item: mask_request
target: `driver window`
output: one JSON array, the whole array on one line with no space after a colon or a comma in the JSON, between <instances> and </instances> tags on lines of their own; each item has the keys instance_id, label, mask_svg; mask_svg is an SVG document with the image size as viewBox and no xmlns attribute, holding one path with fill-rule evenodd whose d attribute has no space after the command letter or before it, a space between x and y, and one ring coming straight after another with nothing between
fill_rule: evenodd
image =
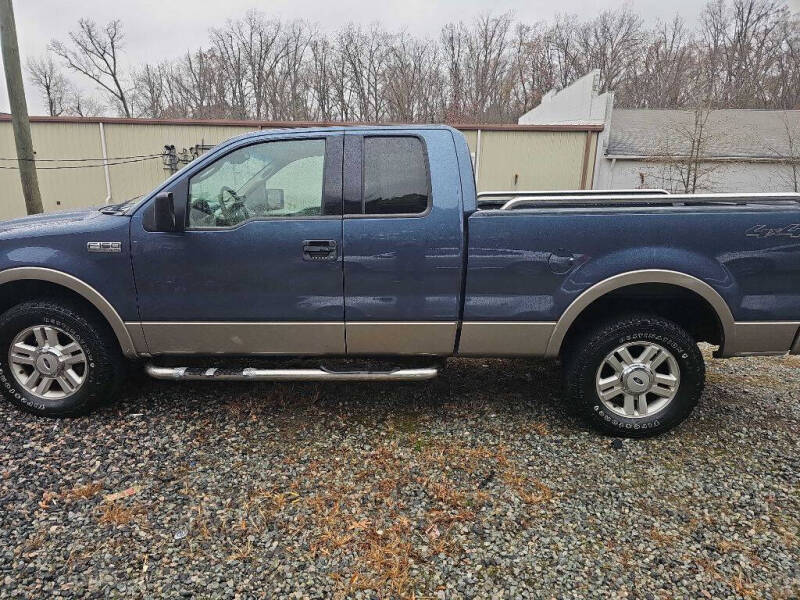
<instances>
[{"instance_id":1,"label":"driver window","mask_svg":"<svg viewBox=\"0 0 800 600\"><path fill-rule=\"evenodd\" d=\"M230 227L252 218L271 217L301 217L322 215L325 139L313 140L291 140L268 142L240 148L224 156L193 176L189 183L189 226L199 228Z\"/></svg>"}]
</instances>

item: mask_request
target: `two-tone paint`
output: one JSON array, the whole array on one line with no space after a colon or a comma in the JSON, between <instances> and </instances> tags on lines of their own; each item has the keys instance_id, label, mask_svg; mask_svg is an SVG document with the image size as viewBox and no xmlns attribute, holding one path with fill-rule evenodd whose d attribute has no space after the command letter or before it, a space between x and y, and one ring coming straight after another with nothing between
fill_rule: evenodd
<instances>
[{"instance_id":1,"label":"two-tone paint","mask_svg":"<svg viewBox=\"0 0 800 600\"><path fill-rule=\"evenodd\" d=\"M0 224L0 299L6 284L36 279L76 291L109 321L126 355L192 354L557 356L570 327L585 309L607 294L640 283L659 283L692 291L712 308L722 329L721 355L800 352L800 239L792 235L800 220L800 205L683 206L610 208L592 207L478 211L469 150L461 133L444 126L422 126L261 131L232 139L186 167L132 207L115 215L93 210L25 218ZM256 218L230 228L165 232L147 231L147 213L157 193L168 191L185 207L192 175L238 147L275 140L301 138L326 139L325 203L339 208L322 217ZM420 215L361 215L350 209L360 203L364 137L372 135L416 136L422 140L429 163L431 205ZM334 261L304 261L304 240L335 240L338 249Z\"/></svg>"}]
</instances>

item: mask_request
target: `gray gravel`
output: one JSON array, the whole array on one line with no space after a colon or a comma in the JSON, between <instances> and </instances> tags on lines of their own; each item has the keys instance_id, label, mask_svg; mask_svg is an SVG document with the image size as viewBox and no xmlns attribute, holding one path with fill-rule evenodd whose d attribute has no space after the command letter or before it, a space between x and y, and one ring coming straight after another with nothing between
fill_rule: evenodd
<instances>
[{"instance_id":1,"label":"gray gravel","mask_svg":"<svg viewBox=\"0 0 800 600\"><path fill-rule=\"evenodd\" d=\"M444 377L425 385L314 385L174 384L135 379L122 400L86 418L58 421L36 419L1 404L0 415L0 597L16 597L381 598L626 598L791 598L800 596L800 495L798 491L800 400L800 358L710 361L708 386L701 405L689 422L664 437L645 441L613 440L590 431L561 409L557 369L553 363L530 361L452 361Z\"/></svg>"}]
</instances>

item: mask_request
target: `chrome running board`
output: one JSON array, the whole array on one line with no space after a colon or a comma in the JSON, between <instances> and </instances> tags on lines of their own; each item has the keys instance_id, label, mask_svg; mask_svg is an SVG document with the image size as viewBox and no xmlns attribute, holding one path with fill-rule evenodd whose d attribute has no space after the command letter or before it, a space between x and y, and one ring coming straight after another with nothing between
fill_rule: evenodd
<instances>
[{"instance_id":1,"label":"chrome running board","mask_svg":"<svg viewBox=\"0 0 800 600\"><path fill-rule=\"evenodd\" d=\"M197 381L201 380L210 381L421 381L435 378L438 374L438 367L411 368L400 368L389 371L332 371L323 367L294 369L268 369L250 368L236 369L228 368L162 367L149 363L145 368L147 374L156 379L166 380Z\"/></svg>"}]
</instances>

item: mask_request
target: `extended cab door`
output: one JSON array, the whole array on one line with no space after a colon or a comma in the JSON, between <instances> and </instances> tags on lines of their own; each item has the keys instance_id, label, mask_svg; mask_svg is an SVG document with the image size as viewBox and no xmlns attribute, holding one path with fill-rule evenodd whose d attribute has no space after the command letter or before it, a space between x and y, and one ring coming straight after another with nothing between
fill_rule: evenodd
<instances>
[{"instance_id":1,"label":"extended cab door","mask_svg":"<svg viewBox=\"0 0 800 600\"><path fill-rule=\"evenodd\" d=\"M347 354L422 354L445 355L453 353L461 302L464 244L460 178L452 133L446 128L423 128L408 130L387 128L346 133L345 139L345 212L343 226Z\"/></svg>"},{"instance_id":2,"label":"extended cab door","mask_svg":"<svg viewBox=\"0 0 800 600\"><path fill-rule=\"evenodd\" d=\"M185 177L178 177L170 189L185 215L186 231L175 233L149 231L150 207L138 210L131 223L132 254L143 335L150 353L251 354L341 354L345 353L342 260L342 133L328 134L295 134L245 139L213 159L187 168Z\"/></svg>"}]
</instances>

